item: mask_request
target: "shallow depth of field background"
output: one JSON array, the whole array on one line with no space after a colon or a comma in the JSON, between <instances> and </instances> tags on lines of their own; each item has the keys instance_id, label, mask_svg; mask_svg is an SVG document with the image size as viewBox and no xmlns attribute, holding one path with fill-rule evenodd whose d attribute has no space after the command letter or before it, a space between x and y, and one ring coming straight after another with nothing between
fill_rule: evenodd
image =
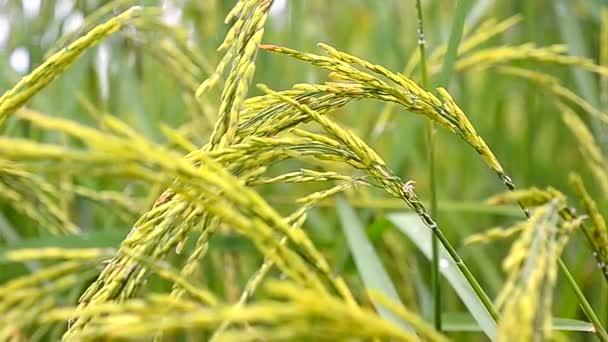
<instances>
[{"instance_id":1,"label":"shallow depth of field background","mask_svg":"<svg viewBox=\"0 0 608 342\"><path fill-rule=\"evenodd\" d=\"M551 94L534 83L486 69L473 68L455 73L447 88L520 188L553 186L567 194L573 194L567 182L570 170L582 175L602 211L607 203L582 159L576 140L564 124ZM27 105L44 113L96 126L82 99L122 119L151 140L161 144L167 142L160 128L161 122L178 130L193 119L185 110L183 89L162 64L150 56L153 52L118 33L84 55L77 63L30 101ZM400 72L417 49L415 1L406 0L275 0L263 42L321 54L316 44L320 42ZM501 225L506 226L522 218L516 206L490 207L482 202L504 188L469 146L443 128L438 128L436 143L437 187L440 226L492 298L505 282L501 262L508 253L511 239L485 245L463 246L462 242L468 235ZM532 41L539 46L566 44L570 54L599 59L600 31L602 0L575 0L502 1L478 0L470 7L465 32L491 17L501 20L520 13L520 23L481 46L517 45ZM162 189L138 182L70 174L72 182L94 189L119 191L129 196L135 209L127 217L82 198L74 198L69 210L73 220L84 232L82 236L53 236L0 201L0 251L36 246L90 247L117 247L139 215L145 211ZM0 94L43 61L45 54L63 34L80 30L83 19L103 2L83 0L0 0ZM331 117L352 128L378 152L402 180L415 180L417 193L425 200L429 198L426 120L396 107L388 125L377 135L377 120L387 105L373 100L360 100L332 113ZM394 281L406 306L420 310L427 318L432 316L429 261L404 237L396 232L384 218L385 213L408 211L402 203L377 190L365 189L350 194L348 199L356 209ZM216 50L228 29L222 20L235 1L206 0L140 1L145 4L161 4L167 22L185 26L211 71L221 56ZM210 289L228 299L234 298L261 260L247 240L228 232L214 239L204 275ZM312 213L304 227L336 269L352 284L361 284L331 201L325 201ZM575 234L563 257L603 322L608 325L608 289L581 234ZM289 88L296 83L316 83L327 79L326 71L281 55L259 52L254 83L264 83L276 90ZM522 61L510 65L530 67L557 77L569 88L600 109L607 111L597 76L573 68ZM425 33L429 54L448 41L455 1L423 1ZM575 297L560 274L558 278L553 313L559 317L583 319ZM310 192L306 185L262 187L262 195L284 214L295 208L288 195ZM43 141L57 141L63 137L47 133L15 119L0 129L1 134ZM203 121L188 131L188 138L200 147L207 141L211 127ZM0 264L0 283L30 271L27 267L16 264ZM444 280L444 311L463 312L462 304ZM234 259L234 284L227 286L223 277L227 251ZM607 141L608 131L580 111L581 116L589 123L600 142ZM169 289L171 285L153 277L149 287L159 291ZM63 173L51 172L45 176L52 182L62 182ZM417 68L410 77L418 82L421 76ZM259 90L251 86L250 96L261 94ZM583 339L586 335L575 333L566 336ZM217 90L210 105L217 106ZM80 289L75 289L70 298L76 298ZM430 65L431 73L441 66ZM91 280L82 279L83 288Z\"/></svg>"}]
</instances>

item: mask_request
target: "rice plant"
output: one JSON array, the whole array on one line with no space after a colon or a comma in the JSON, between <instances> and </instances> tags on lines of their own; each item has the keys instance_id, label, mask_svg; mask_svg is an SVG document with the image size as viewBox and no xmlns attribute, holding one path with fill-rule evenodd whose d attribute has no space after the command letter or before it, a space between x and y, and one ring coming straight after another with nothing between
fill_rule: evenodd
<instances>
[{"instance_id":1,"label":"rice plant","mask_svg":"<svg viewBox=\"0 0 608 342\"><path fill-rule=\"evenodd\" d=\"M306 2L270 0L142 2L119 0L106 2L1 3L0 27L8 25L0 69L7 75L0 84L0 340L21 341L141 340L168 341L380 340L400 341L597 339L608 342L608 232L603 214L608 192L606 148L608 52L608 9L591 1L508 4L461 1ZM546 25L557 21L561 29L541 37ZM36 41L29 30L47 32Z\"/></svg>"}]
</instances>

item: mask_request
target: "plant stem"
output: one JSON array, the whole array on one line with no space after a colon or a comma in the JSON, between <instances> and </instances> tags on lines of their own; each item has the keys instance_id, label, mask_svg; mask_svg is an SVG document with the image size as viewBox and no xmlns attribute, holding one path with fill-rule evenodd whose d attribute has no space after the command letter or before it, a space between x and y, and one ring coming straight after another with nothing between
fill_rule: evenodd
<instances>
[{"instance_id":1,"label":"plant stem","mask_svg":"<svg viewBox=\"0 0 608 342\"><path fill-rule=\"evenodd\" d=\"M442 331L441 308L441 291L439 271L439 258L438 237L434 234L432 240L432 285L434 296L434 324L437 331ZM436 191L436 183L434 155L434 142L435 130L434 123L429 120L427 129L428 147L429 174L430 188L430 213L437 222L438 213ZM423 88L428 89L428 74L426 62L425 41L423 26L423 18L422 14L421 1L417 0L416 5L418 20L418 42L420 57L420 61L422 84Z\"/></svg>"},{"instance_id":2,"label":"plant stem","mask_svg":"<svg viewBox=\"0 0 608 342\"><path fill-rule=\"evenodd\" d=\"M422 80L422 84L423 88L428 89L428 75L426 61L426 54L425 50L426 41L424 36L423 25L421 2L420 0L417 0L416 5L417 12L418 18L418 43L420 58L421 74Z\"/></svg>"},{"instance_id":3,"label":"plant stem","mask_svg":"<svg viewBox=\"0 0 608 342\"><path fill-rule=\"evenodd\" d=\"M608 341L608 334L603 327L601 322L595 313L589 302L588 302L583 293L570 273L567 267L561 258L558 261L558 263L560 268L566 277L568 282L578 299L582 310L594 326L596 330L596 336L602 341Z\"/></svg>"},{"instance_id":4,"label":"plant stem","mask_svg":"<svg viewBox=\"0 0 608 342\"><path fill-rule=\"evenodd\" d=\"M455 262L460 271L461 271L488 312L496 322L499 320L499 314L494 308L492 302L476 279L445 236L441 230L437 227L436 229L433 229L433 234L442 244Z\"/></svg>"}]
</instances>

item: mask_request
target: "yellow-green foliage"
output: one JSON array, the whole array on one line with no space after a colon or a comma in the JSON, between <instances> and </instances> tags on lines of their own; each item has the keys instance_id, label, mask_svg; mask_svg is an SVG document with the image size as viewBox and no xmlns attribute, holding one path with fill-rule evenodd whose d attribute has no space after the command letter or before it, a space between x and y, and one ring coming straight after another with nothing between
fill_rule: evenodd
<instances>
[{"instance_id":1,"label":"yellow-green foliage","mask_svg":"<svg viewBox=\"0 0 608 342\"><path fill-rule=\"evenodd\" d=\"M1 251L0 263L24 263L31 272L0 284L0 340L8 340L18 332L41 327L56 328L65 340L124 339L166 339L185 332L214 341L328 340L447 341L444 331L438 331L416 310L399 305L374 289L361 289L360 284L335 269L335 257L321 246L305 225L312 209L338 193L367 196L371 187L399 200L403 209L411 209L437 238L497 329L497 340L510 341L551 339L552 303L559 267L568 272L560 257L584 217L576 215L566 195L553 187L516 190L503 165L458 103L455 91L422 88L411 76L420 59L412 55L402 74L321 43L324 56L262 42L272 0L238 0L224 21L231 24L218 50L224 52L214 68L195 48L185 31L162 22L159 8L134 6L109 18L113 10L131 5L131 1L117 1L101 7L84 20L83 33L65 35L51 50L46 60L0 97L0 127L10 115L14 122L61 139L30 139L0 135L0 199L50 235L78 235L83 230L72 222L71 202L78 196L103 205L132 226L122 241L111 248L80 248L48 247ZM510 191L491 196L486 205L518 204L527 217L506 229L496 228L467 237L465 244L488 243L518 235L502 265L507 276L494 304L420 199L413 180L402 179L373 143L329 114L363 98L385 103L372 131L376 137L384 133L394 107L439 124L446 132L460 137ZM169 144L161 145L83 97L77 99L99 127L27 107L28 101L72 65L83 53L119 30L155 59L178 84L191 120L178 128L157 124ZM531 43L478 48L522 21L518 14L501 21L492 18L466 33L458 49L454 69L462 74L473 69L494 71L532 82L547 90L559 107L604 195L608 195L608 163L585 122L562 99L607 124L607 114L567 87L559 78L527 67L507 65L517 61L579 68L606 77L608 69L586 58L567 55L563 45L539 47ZM260 83L261 95L249 97L259 51L275 53L297 59L329 72L328 82L295 84L291 89L276 91ZM584 228L601 269L608 280L608 241L603 215L577 175L571 182L593 226ZM138 181L149 187L147 199L136 200L125 191L94 190L74 180L79 176ZM214 242L223 237L238 235L255 251L244 256L234 252L211 253ZM608 337L581 291L575 294L599 339ZM289 206L279 207L265 189L292 189L302 183L306 193L287 193ZM430 72L435 74L447 53L447 45L439 45L429 57ZM212 276L221 278L226 294L214 293L204 278ZM205 264L219 262L221 274L204 275ZM387 249L400 257L413 255L397 248L399 242L389 241ZM254 270L241 281L235 273L242 263ZM416 290L423 277L409 278L403 288ZM148 282L157 277L169 286L159 290ZM385 309L399 321L371 308L369 301ZM276 172L278 163L299 169ZM569 285L577 292L577 283L569 278ZM197 142L202 136L207 143L200 147ZM64 294L73 288L75 292L67 299Z\"/></svg>"}]
</instances>

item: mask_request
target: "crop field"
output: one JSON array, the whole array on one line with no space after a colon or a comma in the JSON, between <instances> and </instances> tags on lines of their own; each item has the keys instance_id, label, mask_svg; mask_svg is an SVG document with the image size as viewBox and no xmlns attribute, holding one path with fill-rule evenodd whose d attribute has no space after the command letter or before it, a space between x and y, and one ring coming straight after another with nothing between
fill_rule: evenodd
<instances>
[{"instance_id":1,"label":"crop field","mask_svg":"<svg viewBox=\"0 0 608 342\"><path fill-rule=\"evenodd\" d=\"M114 0L0 0L0 341L608 341L608 233L605 217L608 207L608 4L599 0L498 1L494 0Z\"/></svg>"}]
</instances>

